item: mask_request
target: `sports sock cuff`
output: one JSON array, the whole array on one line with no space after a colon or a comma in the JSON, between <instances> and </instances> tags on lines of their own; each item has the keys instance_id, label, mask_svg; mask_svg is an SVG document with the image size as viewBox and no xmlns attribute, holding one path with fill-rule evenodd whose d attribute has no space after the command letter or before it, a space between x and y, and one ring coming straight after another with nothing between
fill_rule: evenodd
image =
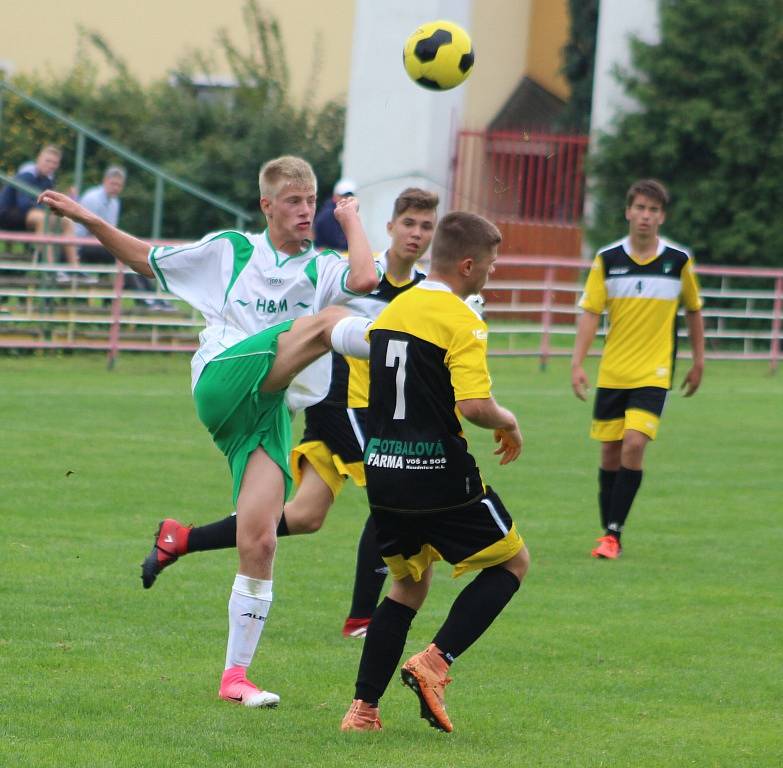
<instances>
[{"instance_id":1,"label":"sports sock cuff","mask_svg":"<svg viewBox=\"0 0 783 768\"><path fill-rule=\"evenodd\" d=\"M388 615L394 615L405 621L409 626L417 614L416 610L394 600L388 597L385 597L381 604L385 606L385 611L389 611Z\"/></svg>"},{"instance_id":2,"label":"sports sock cuff","mask_svg":"<svg viewBox=\"0 0 783 768\"><path fill-rule=\"evenodd\" d=\"M237 574L233 586L233 591L245 596L270 601L274 598L272 590L273 581L258 579Z\"/></svg>"},{"instance_id":3,"label":"sports sock cuff","mask_svg":"<svg viewBox=\"0 0 783 768\"><path fill-rule=\"evenodd\" d=\"M334 350L340 354L352 357L369 359L369 344L365 337L367 330L372 323L369 319L356 316L349 316L338 321L331 332L331 343Z\"/></svg>"}]
</instances>

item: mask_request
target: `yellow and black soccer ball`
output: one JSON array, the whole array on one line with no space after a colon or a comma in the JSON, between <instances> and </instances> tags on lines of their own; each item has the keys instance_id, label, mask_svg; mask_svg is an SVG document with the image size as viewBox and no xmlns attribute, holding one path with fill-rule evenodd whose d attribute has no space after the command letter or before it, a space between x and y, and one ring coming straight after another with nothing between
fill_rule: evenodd
<instances>
[{"instance_id":1,"label":"yellow and black soccer ball","mask_svg":"<svg viewBox=\"0 0 783 768\"><path fill-rule=\"evenodd\" d=\"M474 53L470 37L461 26L449 21L439 20L421 25L407 40L403 52L403 61L406 72L412 80L422 87L435 91L452 89L464 82L471 73L474 63Z\"/></svg>"}]
</instances>

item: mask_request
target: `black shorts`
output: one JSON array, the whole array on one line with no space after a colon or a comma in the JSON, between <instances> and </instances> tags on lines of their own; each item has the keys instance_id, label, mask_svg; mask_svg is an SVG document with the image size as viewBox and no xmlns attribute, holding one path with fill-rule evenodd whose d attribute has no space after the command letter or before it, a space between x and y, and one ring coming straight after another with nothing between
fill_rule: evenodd
<instances>
[{"instance_id":1,"label":"black shorts","mask_svg":"<svg viewBox=\"0 0 783 768\"><path fill-rule=\"evenodd\" d=\"M595 397L591 437L604 442L622 440L626 429L633 429L647 435L651 439L655 439L666 399L669 390L660 387L649 386L629 389L597 388Z\"/></svg>"},{"instance_id":2,"label":"black shorts","mask_svg":"<svg viewBox=\"0 0 783 768\"><path fill-rule=\"evenodd\" d=\"M305 408L305 428L301 443L314 441L323 442L333 454L338 455L346 464L363 461L366 409L353 409L322 403Z\"/></svg>"},{"instance_id":3,"label":"black shorts","mask_svg":"<svg viewBox=\"0 0 783 768\"><path fill-rule=\"evenodd\" d=\"M417 582L430 564L438 560L444 560L455 566L453 573L455 577L466 571L479 570L506 562L525 545L503 503L496 493L488 486L483 496L471 504L456 509L424 513L396 512L372 509L380 552L396 581L411 575Z\"/></svg>"},{"instance_id":4,"label":"black shorts","mask_svg":"<svg viewBox=\"0 0 783 768\"><path fill-rule=\"evenodd\" d=\"M302 477L302 459L306 460L330 489L335 499L346 480L349 476L358 487L364 487L366 483L363 461L365 415L367 409L352 409L324 403L319 403L305 409L305 429L301 442L292 449L290 465L295 484L299 485Z\"/></svg>"}]
</instances>

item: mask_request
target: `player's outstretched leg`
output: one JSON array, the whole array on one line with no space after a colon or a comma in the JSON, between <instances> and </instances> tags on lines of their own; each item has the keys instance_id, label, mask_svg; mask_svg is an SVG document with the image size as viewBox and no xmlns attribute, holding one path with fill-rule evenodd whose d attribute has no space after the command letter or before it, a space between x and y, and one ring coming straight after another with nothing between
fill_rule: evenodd
<instances>
[{"instance_id":1,"label":"player's outstretched leg","mask_svg":"<svg viewBox=\"0 0 783 768\"><path fill-rule=\"evenodd\" d=\"M345 638L364 638L372 615L377 605L384 582L388 573L388 568L381 557L376 538L375 524L369 515L362 532L358 545L352 602L348 618L344 622L342 633Z\"/></svg>"},{"instance_id":2,"label":"player's outstretched leg","mask_svg":"<svg viewBox=\"0 0 783 768\"><path fill-rule=\"evenodd\" d=\"M165 568L176 562L178 558L188 552L188 540L192 526L186 526L171 518L162 520L156 532L153 547L143 562L141 578L145 589L152 587L159 573Z\"/></svg>"}]
</instances>

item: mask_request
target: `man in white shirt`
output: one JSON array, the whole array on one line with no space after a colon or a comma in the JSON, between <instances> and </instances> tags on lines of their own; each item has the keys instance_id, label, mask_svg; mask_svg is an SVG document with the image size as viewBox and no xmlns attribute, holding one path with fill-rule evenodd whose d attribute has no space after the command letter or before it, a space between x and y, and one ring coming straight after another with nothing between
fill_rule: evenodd
<instances>
[{"instance_id":1,"label":"man in white shirt","mask_svg":"<svg viewBox=\"0 0 783 768\"><path fill-rule=\"evenodd\" d=\"M346 303L352 296L372 291L380 280L354 199L342 200L335 213L348 238L348 262L331 253L315 252L310 241L318 183L308 162L289 155L266 162L259 174L260 206L269 228L258 236L229 231L212 233L192 245L150 249L146 243L112 226L64 195L48 190L38 199L56 212L84 225L114 256L143 276L156 276L161 285L203 313L206 324L192 362L192 387L198 415L228 460L233 478L233 498L237 511L237 543L239 566L229 603L229 631L226 662L219 693L222 699L253 707L276 707L280 696L253 685L245 674L254 656L272 600L272 576L277 526L291 481L288 458L292 445L290 420L285 402L285 390L298 372L333 348L342 354L367 357L368 347L363 335L369 323L332 304Z\"/></svg>"},{"instance_id":2,"label":"man in white shirt","mask_svg":"<svg viewBox=\"0 0 783 768\"><path fill-rule=\"evenodd\" d=\"M114 165L106 169L101 184L88 188L78 200L82 206L111 225L117 228L121 209L121 197L126 181L126 172L122 167ZM87 245L79 247L79 256L82 263L97 264L115 264L115 257L101 245ZM155 282L129 270L124 277L124 285L126 289L143 292L156 292ZM153 309L170 311L174 308L169 302L148 297L137 301L138 305ZM76 223L75 228L75 235L79 237L90 237L90 233L84 225ZM91 282L98 282L93 274Z\"/></svg>"}]
</instances>

